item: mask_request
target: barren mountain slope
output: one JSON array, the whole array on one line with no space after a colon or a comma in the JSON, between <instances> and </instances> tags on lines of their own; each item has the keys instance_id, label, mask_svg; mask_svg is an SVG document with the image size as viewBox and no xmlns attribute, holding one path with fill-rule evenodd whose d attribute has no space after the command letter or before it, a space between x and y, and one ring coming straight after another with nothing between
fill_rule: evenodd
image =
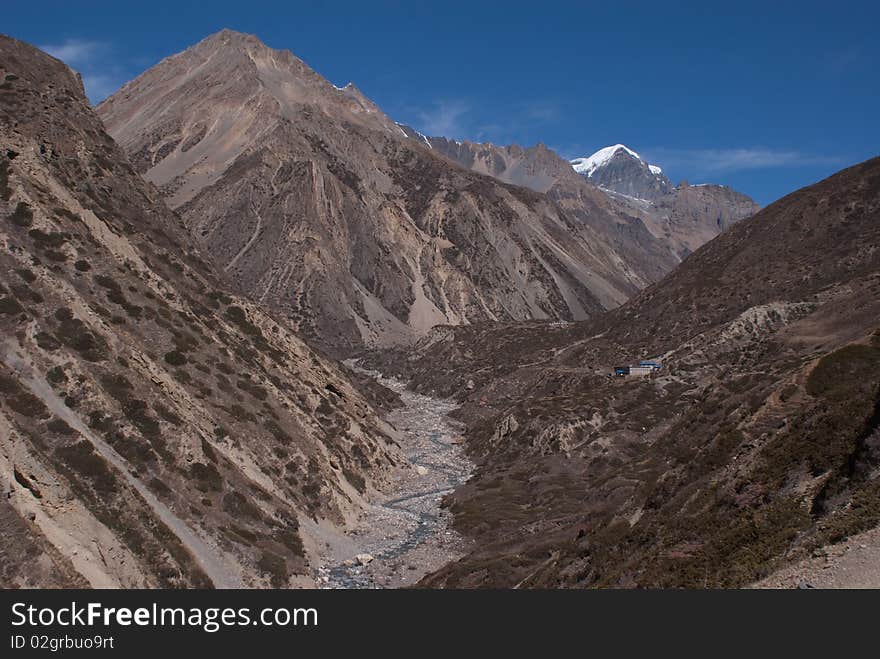
<instances>
[{"instance_id":1,"label":"barren mountain slope","mask_svg":"<svg viewBox=\"0 0 880 659\"><path fill-rule=\"evenodd\" d=\"M652 234L663 239L681 260L704 244L729 228L732 224L755 214L760 208L752 199L726 186L710 184L689 185L684 181L667 194L650 200L628 197L609 190L604 190L620 211L641 219Z\"/></svg>"},{"instance_id":2,"label":"barren mountain slope","mask_svg":"<svg viewBox=\"0 0 880 659\"><path fill-rule=\"evenodd\" d=\"M145 177L159 186L212 256L243 292L288 314L309 337L336 351L409 342L435 325L540 318L555 320L579 319L618 305L658 275L657 265L644 255L661 250L639 219L619 216L609 204L595 203L577 212L542 195L455 166L417 135L391 121L353 87L335 88L287 51L273 51L251 36L225 30L162 62L132 81L99 106L98 113Z\"/></svg>"},{"instance_id":3,"label":"barren mountain slope","mask_svg":"<svg viewBox=\"0 0 880 659\"><path fill-rule=\"evenodd\" d=\"M457 395L465 402L460 415L469 423L468 448L478 465L477 475L449 499L460 530L477 539L478 550L425 581L430 586L736 586L762 578L778 566L880 523L880 172L880 159L873 159L784 198L700 248L675 271L624 306L587 322L558 327L540 324L438 329L416 352L374 359L381 369L414 377L417 390ZM659 359L664 367L653 378L612 378L613 366L639 363L640 359Z\"/></svg>"},{"instance_id":4,"label":"barren mountain slope","mask_svg":"<svg viewBox=\"0 0 880 659\"><path fill-rule=\"evenodd\" d=\"M382 484L387 469L400 454L371 407L337 366L319 356L287 328L250 302L228 293L213 269L200 258L178 216L164 206L156 189L139 178L86 101L80 80L60 62L22 42L0 36L0 273L0 479L6 497L0 515L0 579L5 587L90 585L103 587L274 586L308 583L310 538L301 530L300 520L311 518L339 524L362 504L367 488Z\"/></svg>"}]
</instances>

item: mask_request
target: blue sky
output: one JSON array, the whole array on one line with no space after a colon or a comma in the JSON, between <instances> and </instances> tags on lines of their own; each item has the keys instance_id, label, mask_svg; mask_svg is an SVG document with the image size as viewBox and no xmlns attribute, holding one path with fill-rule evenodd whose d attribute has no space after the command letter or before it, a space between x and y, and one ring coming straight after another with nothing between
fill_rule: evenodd
<instances>
[{"instance_id":1,"label":"blue sky","mask_svg":"<svg viewBox=\"0 0 880 659\"><path fill-rule=\"evenodd\" d=\"M4 5L1 31L50 50L83 73L91 100L97 100L161 59L224 27L255 34L272 47L289 49L338 86L351 80L394 119L429 133L461 139L530 145L542 141L567 157L587 155L601 147L621 141L663 167L673 180L724 182L765 203L859 161L880 154L880 3L847 1L627 2L533 2L446 1L442 2L240 2L9 1Z\"/></svg>"}]
</instances>

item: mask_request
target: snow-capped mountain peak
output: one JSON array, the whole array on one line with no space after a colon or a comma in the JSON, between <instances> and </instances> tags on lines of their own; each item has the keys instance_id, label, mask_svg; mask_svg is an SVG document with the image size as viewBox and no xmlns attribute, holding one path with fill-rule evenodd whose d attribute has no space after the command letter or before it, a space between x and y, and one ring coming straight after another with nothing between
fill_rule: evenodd
<instances>
[{"instance_id":1,"label":"snow-capped mountain peak","mask_svg":"<svg viewBox=\"0 0 880 659\"><path fill-rule=\"evenodd\" d=\"M574 169L579 173L588 177L592 176L595 171L609 162L619 151L623 151L636 159L642 160L638 153L622 144L617 144L612 146L604 147L588 157L576 158L570 161Z\"/></svg>"},{"instance_id":2,"label":"snow-capped mountain peak","mask_svg":"<svg viewBox=\"0 0 880 659\"><path fill-rule=\"evenodd\" d=\"M600 149L588 157L576 158L570 161L575 171L599 187L611 192L615 192L642 199L651 200L670 192L674 188L659 166L650 164L636 152L623 144L617 144Z\"/></svg>"}]
</instances>

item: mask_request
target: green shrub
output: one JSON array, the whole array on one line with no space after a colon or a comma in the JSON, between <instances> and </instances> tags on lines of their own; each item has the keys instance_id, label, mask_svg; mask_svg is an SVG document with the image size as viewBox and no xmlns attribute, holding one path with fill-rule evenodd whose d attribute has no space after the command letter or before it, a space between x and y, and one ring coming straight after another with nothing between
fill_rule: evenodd
<instances>
[{"instance_id":1,"label":"green shrub","mask_svg":"<svg viewBox=\"0 0 880 659\"><path fill-rule=\"evenodd\" d=\"M4 403L15 412L24 416L32 418L47 418L51 415L48 410L41 400L26 390L22 386L17 380L4 374L0 374L0 392L3 394L0 398L0 402Z\"/></svg>"},{"instance_id":2,"label":"green shrub","mask_svg":"<svg viewBox=\"0 0 880 659\"><path fill-rule=\"evenodd\" d=\"M165 354L164 359L165 361L173 366L181 366L187 363L187 359L185 355L175 349Z\"/></svg>"},{"instance_id":3,"label":"green shrub","mask_svg":"<svg viewBox=\"0 0 880 659\"><path fill-rule=\"evenodd\" d=\"M11 191L8 185L8 174L11 169L8 162L4 160L0 162L0 198L7 202L11 195Z\"/></svg>"},{"instance_id":4,"label":"green shrub","mask_svg":"<svg viewBox=\"0 0 880 659\"><path fill-rule=\"evenodd\" d=\"M63 308L56 311L56 317L60 322L56 335L57 339L63 344L77 351L88 361L96 362L103 361L108 351L108 347L103 338L91 332L82 321L73 317L69 310Z\"/></svg>"},{"instance_id":5,"label":"green shrub","mask_svg":"<svg viewBox=\"0 0 880 659\"><path fill-rule=\"evenodd\" d=\"M214 451L212 446L203 438L201 440L201 447L204 454L210 461L216 463L217 461L217 457Z\"/></svg>"},{"instance_id":6,"label":"green shrub","mask_svg":"<svg viewBox=\"0 0 880 659\"><path fill-rule=\"evenodd\" d=\"M132 385L125 376L119 373L113 373L100 376L100 382L102 386L109 395L120 403L124 403L130 397L130 393L133 389Z\"/></svg>"},{"instance_id":7,"label":"green shrub","mask_svg":"<svg viewBox=\"0 0 880 659\"><path fill-rule=\"evenodd\" d=\"M235 491L232 491L225 494L222 499L222 506L223 510L238 518L245 517L258 521L263 517L261 510L240 493Z\"/></svg>"},{"instance_id":8,"label":"green shrub","mask_svg":"<svg viewBox=\"0 0 880 659\"><path fill-rule=\"evenodd\" d=\"M239 379L236 384L239 388L247 392L255 398L259 400L266 400L268 396L267 392L263 387L245 379Z\"/></svg>"},{"instance_id":9,"label":"green shrub","mask_svg":"<svg viewBox=\"0 0 880 659\"><path fill-rule=\"evenodd\" d=\"M249 421L253 422L257 420L253 414L238 403L235 403L225 410L235 418L240 421Z\"/></svg>"},{"instance_id":10,"label":"green shrub","mask_svg":"<svg viewBox=\"0 0 880 659\"><path fill-rule=\"evenodd\" d=\"M115 494L118 488L116 479L105 460L95 452L91 444L83 439L74 444L56 448L55 453L59 459L61 464L65 465L68 475L77 478L87 478L96 492L105 496Z\"/></svg>"},{"instance_id":11,"label":"green shrub","mask_svg":"<svg viewBox=\"0 0 880 659\"><path fill-rule=\"evenodd\" d=\"M190 468L191 473L196 482L196 488L204 492L213 491L222 491L223 478L215 466L211 464L193 463Z\"/></svg>"},{"instance_id":12,"label":"green shrub","mask_svg":"<svg viewBox=\"0 0 880 659\"><path fill-rule=\"evenodd\" d=\"M280 442L287 444L292 442L290 435L282 429L274 419L268 419L264 424L267 430Z\"/></svg>"},{"instance_id":13,"label":"green shrub","mask_svg":"<svg viewBox=\"0 0 880 659\"><path fill-rule=\"evenodd\" d=\"M33 283L36 279L36 275L31 271L27 269L21 268L23 269L17 269L16 272L25 282L29 283Z\"/></svg>"},{"instance_id":14,"label":"green shrub","mask_svg":"<svg viewBox=\"0 0 880 659\"><path fill-rule=\"evenodd\" d=\"M290 527L278 530L273 537L275 541L287 548L294 556L304 557L305 553L301 538L298 533L295 525L291 525Z\"/></svg>"},{"instance_id":15,"label":"green shrub","mask_svg":"<svg viewBox=\"0 0 880 659\"><path fill-rule=\"evenodd\" d=\"M94 277L95 282L100 286L106 289L113 291L119 291L121 290L116 280L108 276L99 274Z\"/></svg>"},{"instance_id":16,"label":"green shrub","mask_svg":"<svg viewBox=\"0 0 880 659\"><path fill-rule=\"evenodd\" d=\"M359 493L363 494L366 489L366 483L364 478L358 474L344 467L343 469L343 473L346 479Z\"/></svg>"},{"instance_id":17,"label":"green shrub","mask_svg":"<svg viewBox=\"0 0 880 659\"><path fill-rule=\"evenodd\" d=\"M108 432L112 426L111 420L98 410L90 411L88 424L90 428L98 430L102 432Z\"/></svg>"},{"instance_id":18,"label":"green shrub","mask_svg":"<svg viewBox=\"0 0 880 659\"><path fill-rule=\"evenodd\" d=\"M187 353L199 347L199 341L192 335L182 331L173 330L173 342L177 351L183 353Z\"/></svg>"},{"instance_id":19,"label":"green shrub","mask_svg":"<svg viewBox=\"0 0 880 659\"><path fill-rule=\"evenodd\" d=\"M50 420L47 424L47 428L52 432L63 435L71 435L76 434L76 431L72 428L63 420L57 417Z\"/></svg>"},{"instance_id":20,"label":"green shrub","mask_svg":"<svg viewBox=\"0 0 880 659\"><path fill-rule=\"evenodd\" d=\"M182 422L181 418L159 401L155 401L152 405L154 409L161 418L175 426L179 426Z\"/></svg>"},{"instance_id":21,"label":"green shrub","mask_svg":"<svg viewBox=\"0 0 880 659\"><path fill-rule=\"evenodd\" d=\"M265 574L270 576L271 585L275 588L280 588L284 587L288 584L289 574L287 564L284 558L264 549L258 562L259 569Z\"/></svg>"},{"instance_id":22,"label":"green shrub","mask_svg":"<svg viewBox=\"0 0 880 659\"><path fill-rule=\"evenodd\" d=\"M55 366L48 371L46 376L48 381L53 384L59 384L66 383L68 379L66 374L61 366Z\"/></svg>"},{"instance_id":23,"label":"green shrub","mask_svg":"<svg viewBox=\"0 0 880 659\"><path fill-rule=\"evenodd\" d=\"M56 248L60 247L66 243L68 236L65 234L57 232L47 233L39 229L31 229L27 234L41 247L47 247Z\"/></svg>"},{"instance_id":24,"label":"green shrub","mask_svg":"<svg viewBox=\"0 0 880 659\"><path fill-rule=\"evenodd\" d=\"M38 345L41 349L52 352L58 349L61 345L55 337L45 332L42 331L34 335Z\"/></svg>"},{"instance_id":25,"label":"green shrub","mask_svg":"<svg viewBox=\"0 0 880 659\"><path fill-rule=\"evenodd\" d=\"M22 227L28 227L32 225L33 221L33 212L29 205L25 202L18 202L18 203L13 213L9 218L15 225Z\"/></svg>"},{"instance_id":26,"label":"green shrub","mask_svg":"<svg viewBox=\"0 0 880 659\"><path fill-rule=\"evenodd\" d=\"M17 315L24 312L24 309L16 299L10 296L5 296L0 299L0 314L5 315Z\"/></svg>"},{"instance_id":27,"label":"green shrub","mask_svg":"<svg viewBox=\"0 0 880 659\"><path fill-rule=\"evenodd\" d=\"M170 498L173 492L163 481L156 477L154 477L149 481L149 486L151 490L161 497Z\"/></svg>"},{"instance_id":28,"label":"green shrub","mask_svg":"<svg viewBox=\"0 0 880 659\"><path fill-rule=\"evenodd\" d=\"M151 440L151 443L161 437L160 423L147 412L148 407L145 401L133 398L129 398L123 403L122 408L125 415L140 432L145 437Z\"/></svg>"}]
</instances>

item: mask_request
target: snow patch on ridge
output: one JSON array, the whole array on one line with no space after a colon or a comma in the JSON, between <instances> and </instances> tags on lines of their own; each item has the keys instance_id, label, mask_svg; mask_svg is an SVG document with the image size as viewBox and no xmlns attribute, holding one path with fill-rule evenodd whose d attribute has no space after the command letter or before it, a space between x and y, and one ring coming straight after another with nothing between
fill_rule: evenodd
<instances>
[{"instance_id":1,"label":"snow patch on ridge","mask_svg":"<svg viewBox=\"0 0 880 659\"><path fill-rule=\"evenodd\" d=\"M407 137L413 138L415 139L411 133L415 133L419 137L420 137L429 148L433 149L433 146L429 140L428 137L411 127L406 125L399 122L395 122L395 123L403 134Z\"/></svg>"}]
</instances>

